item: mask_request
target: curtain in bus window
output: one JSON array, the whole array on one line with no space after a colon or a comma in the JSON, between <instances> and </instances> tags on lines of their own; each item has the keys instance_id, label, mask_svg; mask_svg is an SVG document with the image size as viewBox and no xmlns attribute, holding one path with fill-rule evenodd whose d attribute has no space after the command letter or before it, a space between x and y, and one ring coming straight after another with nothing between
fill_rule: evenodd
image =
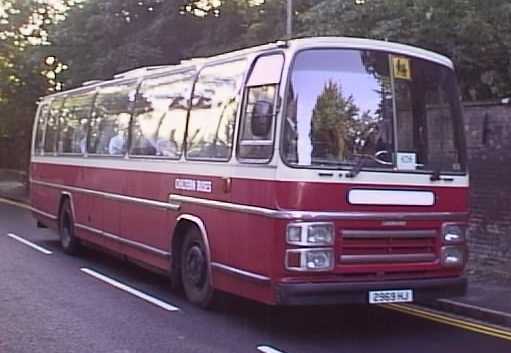
<instances>
[{"instance_id":1,"label":"curtain in bus window","mask_svg":"<svg viewBox=\"0 0 511 353\"><path fill-rule=\"evenodd\" d=\"M35 154L41 154L42 151L44 146L42 145L43 141L44 134L46 126L45 126L49 111L49 104L45 104L41 106L37 119L36 134L36 135L34 143L34 150Z\"/></svg>"},{"instance_id":2,"label":"curtain in bus window","mask_svg":"<svg viewBox=\"0 0 511 353\"><path fill-rule=\"evenodd\" d=\"M147 79L143 82L136 99L134 116L132 126L130 154L135 155L151 155L174 159L178 159L181 155L186 123L189 100L193 84L194 72L188 72Z\"/></svg>"},{"instance_id":3,"label":"curtain in bus window","mask_svg":"<svg viewBox=\"0 0 511 353\"><path fill-rule=\"evenodd\" d=\"M200 74L194 90L188 127L187 144L187 158L194 159L208 159L227 160L231 154L235 120L238 104L238 98L246 65L246 61L236 61L203 68Z\"/></svg>"},{"instance_id":4,"label":"curtain in bus window","mask_svg":"<svg viewBox=\"0 0 511 353\"><path fill-rule=\"evenodd\" d=\"M57 98L51 103L49 115L47 119L45 134L44 147L44 151L47 153L54 153L56 150L56 146L58 135L59 122L61 113L61 109L63 102L63 98Z\"/></svg>"},{"instance_id":5,"label":"curtain in bus window","mask_svg":"<svg viewBox=\"0 0 511 353\"><path fill-rule=\"evenodd\" d=\"M95 91L91 89L91 91L68 97L66 99L63 106L61 115L59 140L57 149L59 153L77 153L82 154L86 152L86 145L88 121L91 112Z\"/></svg>"},{"instance_id":6,"label":"curtain in bus window","mask_svg":"<svg viewBox=\"0 0 511 353\"><path fill-rule=\"evenodd\" d=\"M137 80L129 80L100 88L96 101L93 115L90 122L90 131L88 152L93 154L112 155L122 155L127 151L128 135L128 129L136 93Z\"/></svg>"}]
</instances>

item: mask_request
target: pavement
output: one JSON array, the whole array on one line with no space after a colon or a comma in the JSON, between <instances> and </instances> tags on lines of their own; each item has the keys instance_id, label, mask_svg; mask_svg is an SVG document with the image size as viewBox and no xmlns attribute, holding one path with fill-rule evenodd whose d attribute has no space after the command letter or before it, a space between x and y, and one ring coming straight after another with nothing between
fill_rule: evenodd
<instances>
[{"instance_id":1,"label":"pavement","mask_svg":"<svg viewBox=\"0 0 511 353\"><path fill-rule=\"evenodd\" d=\"M13 200L25 203L29 203L28 192L27 173L23 171L14 170L8 169L0 169L0 197L2 197Z\"/></svg>"},{"instance_id":2,"label":"pavement","mask_svg":"<svg viewBox=\"0 0 511 353\"><path fill-rule=\"evenodd\" d=\"M465 296L419 303L419 305L445 312L500 326L511 327L511 281L511 271L477 258L471 258L467 267L468 288ZM10 170L0 170L0 200L4 198L25 204L29 204L27 181L26 173Z\"/></svg>"},{"instance_id":3,"label":"pavement","mask_svg":"<svg viewBox=\"0 0 511 353\"><path fill-rule=\"evenodd\" d=\"M455 298L443 299L421 304L440 310L482 321L492 324L511 327L511 292L511 270L504 271L505 266L495 264L479 259L470 259L466 271L468 282L468 288L465 296Z\"/></svg>"}]
</instances>

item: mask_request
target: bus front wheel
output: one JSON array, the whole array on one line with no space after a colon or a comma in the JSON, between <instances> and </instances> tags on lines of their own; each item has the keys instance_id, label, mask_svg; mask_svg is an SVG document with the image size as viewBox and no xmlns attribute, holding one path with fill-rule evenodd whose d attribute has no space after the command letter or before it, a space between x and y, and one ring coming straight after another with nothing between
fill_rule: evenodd
<instances>
[{"instance_id":1,"label":"bus front wheel","mask_svg":"<svg viewBox=\"0 0 511 353\"><path fill-rule=\"evenodd\" d=\"M61 247L66 254L73 255L77 254L80 246L79 241L74 234L74 223L73 216L71 210L70 201L66 199L63 203L60 214L59 221L59 231Z\"/></svg>"},{"instance_id":2,"label":"bus front wheel","mask_svg":"<svg viewBox=\"0 0 511 353\"><path fill-rule=\"evenodd\" d=\"M184 291L187 298L190 302L201 307L206 308L211 306L214 292L210 279L208 258L207 256L204 242L199 232L196 228L191 228L187 233L183 242L181 257L181 277Z\"/></svg>"}]
</instances>

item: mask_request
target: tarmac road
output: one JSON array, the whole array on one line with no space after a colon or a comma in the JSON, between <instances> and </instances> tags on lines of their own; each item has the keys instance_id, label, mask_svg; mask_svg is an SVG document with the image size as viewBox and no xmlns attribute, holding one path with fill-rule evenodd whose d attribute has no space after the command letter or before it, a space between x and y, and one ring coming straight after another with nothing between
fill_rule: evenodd
<instances>
[{"instance_id":1,"label":"tarmac road","mask_svg":"<svg viewBox=\"0 0 511 353\"><path fill-rule=\"evenodd\" d=\"M205 311L187 303L180 293L172 291L167 279L97 251L87 250L78 257L67 256L60 250L56 234L49 230L36 228L29 210L6 204L0 200L0 353L57 353L88 352L129 353L133 352L154 353L262 352L267 353L357 353L380 352L398 353L443 352L478 352L511 353L511 332L450 317L441 313L433 313L410 306L343 306L275 308L222 294L220 303L214 310Z\"/></svg>"}]
</instances>

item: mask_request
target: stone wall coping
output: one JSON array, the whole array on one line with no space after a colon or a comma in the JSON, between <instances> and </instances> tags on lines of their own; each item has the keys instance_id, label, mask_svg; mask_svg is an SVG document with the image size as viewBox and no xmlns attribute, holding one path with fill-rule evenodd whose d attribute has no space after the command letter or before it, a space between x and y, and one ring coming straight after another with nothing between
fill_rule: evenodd
<instances>
[{"instance_id":1,"label":"stone wall coping","mask_svg":"<svg viewBox=\"0 0 511 353\"><path fill-rule=\"evenodd\" d=\"M509 103L504 103L500 100L487 100L483 101L466 101L462 102L462 103L464 107L474 107L499 106L509 106L509 108L511 108L511 104Z\"/></svg>"}]
</instances>

